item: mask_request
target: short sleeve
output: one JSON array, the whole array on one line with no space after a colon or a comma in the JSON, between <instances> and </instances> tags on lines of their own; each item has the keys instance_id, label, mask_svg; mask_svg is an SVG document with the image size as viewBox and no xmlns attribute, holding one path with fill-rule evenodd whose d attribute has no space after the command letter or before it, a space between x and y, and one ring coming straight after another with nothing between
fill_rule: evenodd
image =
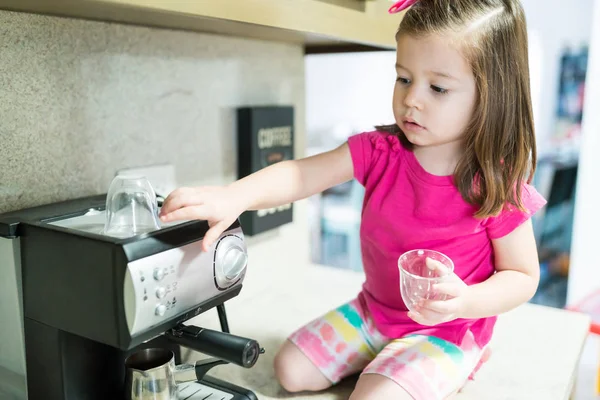
<instances>
[{"instance_id":1,"label":"short sleeve","mask_svg":"<svg viewBox=\"0 0 600 400\"><path fill-rule=\"evenodd\" d=\"M372 132L366 132L357 134L349 137L348 142L354 169L354 176L358 182L365 186L375 161L383 155L387 155L391 152L399 151L401 146L397 137L393 135L377 131Z\"/></svg>"},{"instance_id":2,"label":"short sleeve","mask_svg":"<svg viewBox=\"0 0 600 400\"><path fill-rule=\"evenodd\" d=\"M532 185L525 184L522 186L521 197L525 211L521 210L517 207L510 205L497 216L488 219L486 228L490 239L497 239L506 236L519 226L529 219L546 204L546 200L542 197Z\"/></svg>"}]
</instances>

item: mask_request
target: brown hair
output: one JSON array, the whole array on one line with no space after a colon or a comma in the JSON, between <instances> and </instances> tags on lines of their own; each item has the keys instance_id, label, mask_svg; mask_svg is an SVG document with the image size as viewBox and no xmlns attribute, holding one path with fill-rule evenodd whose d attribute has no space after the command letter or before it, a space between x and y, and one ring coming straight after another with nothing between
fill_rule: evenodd
<instances>
[{"instance_id":1,"label":"brown hair","mask_svg":"<svg viewBox=\"0 0 600 400\"><path fill-rule=\"evenodd\" d=\"M524 182L531 183L537 159L530 91L527 33L524 12L518 0L420 0L405 13L396 36L405 34L417 37L433 33L446 35L456 38L474 73L478 97L473 115L465 133L465 151L454 172L454 181L462 196L466 201L479 207L475 217L485 217L497 215L507 203L523 209L520 188ZM377 129L397 135L406 148L412 146L398 126L394 125L377 126Z\"/></svg>"}]
</instances>

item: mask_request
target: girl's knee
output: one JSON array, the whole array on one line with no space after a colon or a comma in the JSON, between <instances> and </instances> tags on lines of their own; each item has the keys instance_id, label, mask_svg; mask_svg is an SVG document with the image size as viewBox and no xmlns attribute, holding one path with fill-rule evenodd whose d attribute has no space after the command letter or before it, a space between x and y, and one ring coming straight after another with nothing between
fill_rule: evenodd
<instances>
[{"instance_id":1,"label":"girl's knee","mask_svg":"<svg viewBox=\"0 0 600 400\"><path fill-rule=\"evenodd\" d=\"M274 369L275 375L282 387L289 392L314 391L318 391L323 390L331 386L331 383L317 368L293 343L286 341L275 357L274 364Z\"/></svg>"},{"instance_id":2,"label":"girl's knee","mask_svg":"<svg viewBox=\"0 0 600 400\"><path fill-rule=\"evenodd\" d=\"M294 371L296 367L293 363L292 357L290 356L290 352L286 349L286 345L284 345L275 356L274 363L274 370L275 376L282 387L289 392L298 392L304 390L302 386L301 377L298 373Z\"/></svg>"},{"instance_id":3,"label":"girl's knee","mask_svg":"<svg viewBox=\"0 0 600 400\"><path fill-rule=\"evenodd\" d=\"M363 374L359 379L355 388L349 400L379 400L383 399L406 400L411 400L415 399L411 395L395 382L384 376L376 374Z\"/></svg>"}]
</instances>

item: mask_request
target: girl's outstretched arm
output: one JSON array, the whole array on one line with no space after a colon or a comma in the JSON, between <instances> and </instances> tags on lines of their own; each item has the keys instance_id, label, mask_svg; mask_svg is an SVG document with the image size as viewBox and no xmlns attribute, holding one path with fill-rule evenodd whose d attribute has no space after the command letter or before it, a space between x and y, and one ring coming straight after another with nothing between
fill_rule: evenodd
<instances>
[{"instance_id":1,"label":"girl's outstretched arm","mask_svg":"<svg viewBox=\"0 0 600 400\"><path fill-rule=\"evenodd\" d=\"M346 143L333 150L303 159L279 162L256 172L227 186L184 188L177 189L168 196L161 209L160 217L163 222L198 219L207 220L211 228L206 234L203 240L203 247L206 251L210 246L231 223L244 211L275 207L303 199L353 178L353 164L348 145Z\"/></svg>"}]
</instances>

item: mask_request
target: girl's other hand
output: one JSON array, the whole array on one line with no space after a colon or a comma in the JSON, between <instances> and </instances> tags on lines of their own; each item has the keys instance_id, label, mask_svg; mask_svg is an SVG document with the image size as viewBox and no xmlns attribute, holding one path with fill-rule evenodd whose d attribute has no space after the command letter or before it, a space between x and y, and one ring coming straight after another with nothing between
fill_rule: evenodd
<instances>
[{"instance_id":1,"label":"girl's other hand","mask_svg":"<svg viewBox=\"0 0 600 400\"><path fill-rule=\"evenodd\" d=\"M421 325L431 326L461 318L468 304L468 298L469 286L464 283L454 272L445 276L443 282L434 285L433 288L438 298L443 295L447 296L445 300L422 300L417 304L415 312L409 312L409 317ZM443 272L447 271L447 267L443 264L429 258L425 261L430 269L437 269Z\"/></svg>"}]
</instances>

